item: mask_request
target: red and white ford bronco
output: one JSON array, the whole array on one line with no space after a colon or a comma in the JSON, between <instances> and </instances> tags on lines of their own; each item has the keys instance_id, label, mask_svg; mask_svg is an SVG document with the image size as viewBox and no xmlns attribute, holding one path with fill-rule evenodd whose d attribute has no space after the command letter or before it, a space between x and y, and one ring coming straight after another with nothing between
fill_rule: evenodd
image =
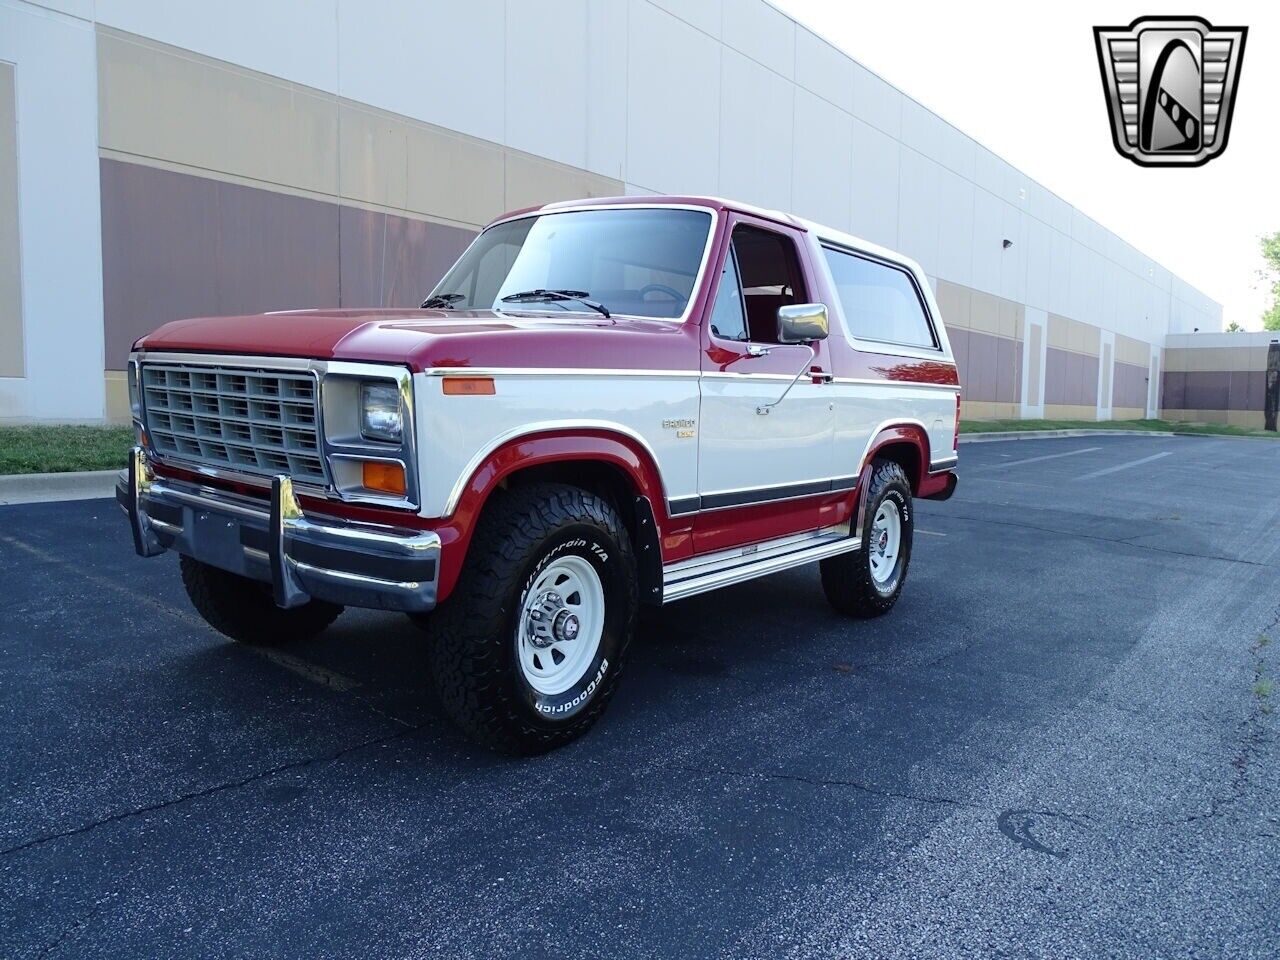
<instances>
[{"instance_id":1,"label":"red and white ford bronco","mask_svg":"<svg viewBox=\"0 0 1280 960\"><path fill-rule=\"evenodd\" d=\"M828 600L841 612L864 618L888 612L904 585L912 550L913 498L946 499L954 491L960 390L955 363L928 282L917 264L885 249L793 216L701 197L632 197L551 204L502 216L481 233L418 309L313 310L171 322L137 342L128 367L138 441L116 491L141 556L179 552L183 582L195 607L212 626L238 642L275 645L317 634L349 606L407 611L427 628L441 703L470 736L501 751L532 752L566 743L599 718L618 681L641 604L663 604L817 560Z\"/></svg>"}]
</instances>

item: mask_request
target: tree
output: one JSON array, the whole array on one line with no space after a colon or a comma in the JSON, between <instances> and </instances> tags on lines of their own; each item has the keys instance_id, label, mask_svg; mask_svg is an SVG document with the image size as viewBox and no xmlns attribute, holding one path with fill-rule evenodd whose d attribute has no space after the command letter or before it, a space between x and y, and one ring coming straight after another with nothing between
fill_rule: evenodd
<instances>
[{"instance_id":1,"label":"tree","mask_svg":"<svg viewBox=\"0 0 1280 960\"><path fill-rule=\"evenodd\" d=\"M1259 272L1260 279L1270 285L1272 300L1271 306L1264 313L1262 318L1264 330L1280 331L1280 230L1271 235L1260 237L1260 247L1265 266Z\"/></svg>"},{"instance_id":2,"label":"tree","mask_svg":"<svg viewBox=\"0 0 1280 960\"><path fill-rule=\"evenodd\" d=\"M1243 327L1237 322L1233 320L1225 328L1224 332L1232 333L1245 332L1245 328Z\"/></svg>"}]
</instances>

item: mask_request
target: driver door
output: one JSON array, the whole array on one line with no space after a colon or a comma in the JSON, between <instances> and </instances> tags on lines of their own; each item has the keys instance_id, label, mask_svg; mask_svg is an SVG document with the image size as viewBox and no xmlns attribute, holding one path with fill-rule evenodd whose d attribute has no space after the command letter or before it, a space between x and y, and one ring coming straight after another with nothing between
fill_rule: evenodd
<instances>
[{"instance_id":1,"label":"driver door","mask_svg":"<svg viewBox=\"0 0 1280 960\"><path fill-rule=\"evenodd\" d=\"M824 340L810 346L777 342L777 311L780 306L809 302L815 288L792 229L743 215L734 215L711 312L704 320L699 437L699 512L694 523L694 552L705 553L820 527L819 505L823 494L829 495L834 455L834 415L829 352Z\"/></svg>"}]
</instances>

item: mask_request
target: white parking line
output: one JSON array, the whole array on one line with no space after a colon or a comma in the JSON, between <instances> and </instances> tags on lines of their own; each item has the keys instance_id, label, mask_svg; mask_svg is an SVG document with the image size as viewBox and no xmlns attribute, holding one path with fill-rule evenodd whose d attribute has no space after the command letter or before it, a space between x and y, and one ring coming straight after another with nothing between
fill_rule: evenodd
<instances>
[{"instance_id":1,"label":"white parking line","mask_svg":"<svg viewBox=\"0 0 1280 960\"><path fill-rule=\"evenodd\" d=\"M1077 478L1081 480L1092 479L1148 463L1172 455L1172 451L1165 451L1147 457L1098 470Z\"/></svg>"},{"instance_id":2,"label":"white parking line","mask_svg":"<svg viewBox=\"0 0 1280 960\"><path fill-rule=\"evenodd\" d=\"M1034 463L1059 458L1095 451L1101 449L1100 447L1087 447L1064 452L1045 455L1019 460L987 465L984 469L995 469Z\"/></svg>"},{"instance_id":3,"label":"white parking line","mask_svg":"<svg viewBox=\"0 0 1280 960\"><path fill-rule=\"evenodd\" d=\"M917 534L930 536L945 537L948 535L941 532L917 528L914 532Z\"/></svg>"}]
</instances>

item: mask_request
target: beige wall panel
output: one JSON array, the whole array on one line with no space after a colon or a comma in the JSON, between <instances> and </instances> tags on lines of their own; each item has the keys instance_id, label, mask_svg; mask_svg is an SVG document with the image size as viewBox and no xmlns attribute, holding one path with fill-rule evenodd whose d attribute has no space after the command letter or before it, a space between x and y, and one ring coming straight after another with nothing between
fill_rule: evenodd
<instances>
[{"instance_id":1,"label":"beige wall panel","mask_svg":"<svg viewBox=\"0 0 1280 960\"><path fill-rule=\"evenodd\" d=\"M1246 347L1208 347L1174 348L1167 351L1171 370L1175 372L1262 371L1266 370L1267 346Z\"/></svg>"},{"instance_id":2,"label":"beige wall panel","mask_svg":"<svg viewBox=\"0 0 1280 960\"><path fill-rule=\"evenodd\" d=\"M1047 330L1048 346L1057 349L1068 350L1072 349L1070 333L1073 322L1060 315L1048 313Z\"/></svg>"},{"instance_id":3,"label":"beige wall panel","mask_svg":"<svg viewBox=\"0 0 1280 960\"><path fill-rule=\"evenodd\" d=\"M1261 430L1265 429L1265 415L1263 411L1233 410L1227 412L1227 421L1229 425L1249 429Z\"/></svg>"},{"instance_id":4,"label":"beige wall panel","mask_svg":"<svg viewBox=\"0 0 1280 960\"><path fill-rule=\"evenodd\" d=\"M1163 365L1166 372L1186 372L1187 356L1191 351L1178 348L1173 348L1164 351L1164 356Z\"/></svg>"},{"instance_id":5,"label":"beige wall panel","mask_svg":"<svg viewBox=\"0 0 1280 960\"><path fill-rule=\"evenodd\" d=\"M409 144L410 124L398 118L343 101L339 106L340 177L338 194L343 198L383 207L409 209Z\"/></svg>"},{"instance_id":6,"label":"beige wall panel","mask_svg":"<svg viewBox=\"0 0 1280 960\"><path fill-rule=\"evenodd\" d=\"M591 197L616 196L625 192L625 186L621 182L515 151L507 151L505 180L506 192L506 209L515 209L554 201Z\"/></svg>"},{"instance_id":7,"label":"beige wall panel","mask_svg":"<svg viewBox=\"0 0 1280 960\"><path fill-rule=\"evenodd\" d=\"M1048 345L1053 348L1066 350L1095 357L1100 355L1101 333L1099 328L1055 314L1048 314Z\"/></svg>"},{"instance_id":8,"label":"beige wall panel","mask_svg":"<svg viewBox=\"0 0 1280 960\"><path fill-rule=\"evenodd\" d=\"M1268 346L1258 346L1256 347L1245 347L1237 348L1240 359L1240 365L1232 369L1265 372L1267 366Z\"/></svg>"},{"instance_id":9,"label":"beige wall panel","mask_svg":"<svg viewBox=\"0 0 1280 960\"><path fill-rule=\"evenodd\" d=\"M502 147L487 142L448 133L426 125L406 124L408 131L408 209L468 224L482 225L508 209L504 196L504 159Z\"/></svg>"},{"instance_id":10,"label":"beige wall panel","mask_svg":"<svg viewBox=\"0 0 1280 960\"><path fill-rule=\"evenodd\" d=\"M1234 351L1230 348L1194 348L1186 351L1185 364L1185 369L1189 372L1230 371L1234 360L1232 355Z\"/></svg>"},{"instance_id":11,"label":"beige wall panel","mask_svg":"<svg viewBox=\"0 0 1280 960\"><path fill-rule=\"evenodd\" d=\"M1177 410L1167 409L1162 411L1161 418L1177 422L1227 424L1230 411L1220 410Z\"/></svg>"},{"instance_id":12,"label":"beige wall panel","mask_svg":"<svg viewBox=\"0 0 1280 960\"><path fill-rule=\"evenodd\" d=\"M19 219L19 199L15 73L13 65L0 63L0 377L23 377L25 369L25 351L22 303Z\"/></svg>"},{"instance_id":13,"label":"beige wall panel","mask_svg":"<svg viewBox=\"0 0 1280 960\"><path fill-rule=\"evenodd\" d=\"M1001 335L1000 318L1000 299L990 294L974 289L971 293L970 326L973 330L994 335Z\"/></svg>"},{"instance_id":14,"label":"beige wall panel","mask_svg":"<svg viewBox=\"0 0 1280 960\"><path fill-rule=\"evenodd\" d=\"M127 423L131 421L131 412L129 402L127 381L125 371L105 371L105 381L104 386L106 418L110 423Z\"/></svg>"},{"instance_id":15,"label":"beige wall panel","mask_svg":"<svg viewBox=\"0 0 1280 960\"><path fill-rule=\"evenodd\" d=\"M968 287L939 279L936 297L943 321L947 326L968 329L970 325L971 291Z\"/></svg>"},{"instance_id":16,"label":"beige wall panel","mask_svg":"<svg viewBox=\"0 0 1280 960\"><path fill-rule=\"evenodd\" d=\"M1146 411L1142 408L1116 407L1112 411L1112 419L1117 420L1135 420L1144 419Z\"/></svg>"},{"instance_id":17,"label":"beige wall panel","mask_svg":"<svg viewBox=\"0 0 1280 960\"><path fill-rule=\"evenodd\" d=\"M961 419L970 421L1004 419L1015 419L1019 417L1018 404L984 401L961 401Z\"/></svg>"},{"instance_id":18,"label":"beige wall panel","mask_svg":"<svg viewBox=\"0 0 1280 960\"><path fill-rule=\"evenodd\" d=\"M330 195L338 194L338 99L327 94L150 41L98 27L100 148Z\"/></svg>"},{"instance_id":19,"label":"beige wall panel","mask_svg":"<svg viewBox=\"0 0 1280 960\"><path fill-rule=\"evenodd\" d=\"M1022 335L1020 317L1023 306L1007 299L998 299L998 313L999 335L1012 339L1020 339Z\"/></svg>"},{"instance_id":20,"label":"beige wall panel","mask_svg":"<svg viewBox=\"0 0 1280 960\"><path fill-rule=\"evenodd\" d=\"M1096 357L1100 355L1101 345L1101 332L1099 328L1086 323L1076 323L1080 345L1078 348L1079 352Z\"/></svg>"},{"instance_id":21,"label":"beige wall panel","mask_svg":"<svg viewBox=\"0 0 1280 960\"><path fill-rule=\"evenodd\" d=\"M1183 369L1189 372L1204 372L1250 370L1265 370L1266 348L1232 347L1196 347L1183 349L1177 348L1169 352L1182 354Z\"/></svg>"},{"instance_id":22,"label":"beige wall panel","mask_svg":"<svg viewBox=\"0 0 1280 960\"><path fill-rule=\"evenodd\" d=\"M1119 334L1115 334L1115 357L1116 361L1144 367L1148 366L1150 357L1150 345L1143 341L1138 340Z\"/></svg>"},{"instance_id":23,"label":"beige wall panel","mask_svg":"<svg viewBox=\"0 0 1280 960\"><path fill-rule=\"evenodd\" d=\"M1045 419L1085 420L1092 421L1096 419L1096 406L1056 404L1045 404Z\"/></svg>"}]
</instances>

